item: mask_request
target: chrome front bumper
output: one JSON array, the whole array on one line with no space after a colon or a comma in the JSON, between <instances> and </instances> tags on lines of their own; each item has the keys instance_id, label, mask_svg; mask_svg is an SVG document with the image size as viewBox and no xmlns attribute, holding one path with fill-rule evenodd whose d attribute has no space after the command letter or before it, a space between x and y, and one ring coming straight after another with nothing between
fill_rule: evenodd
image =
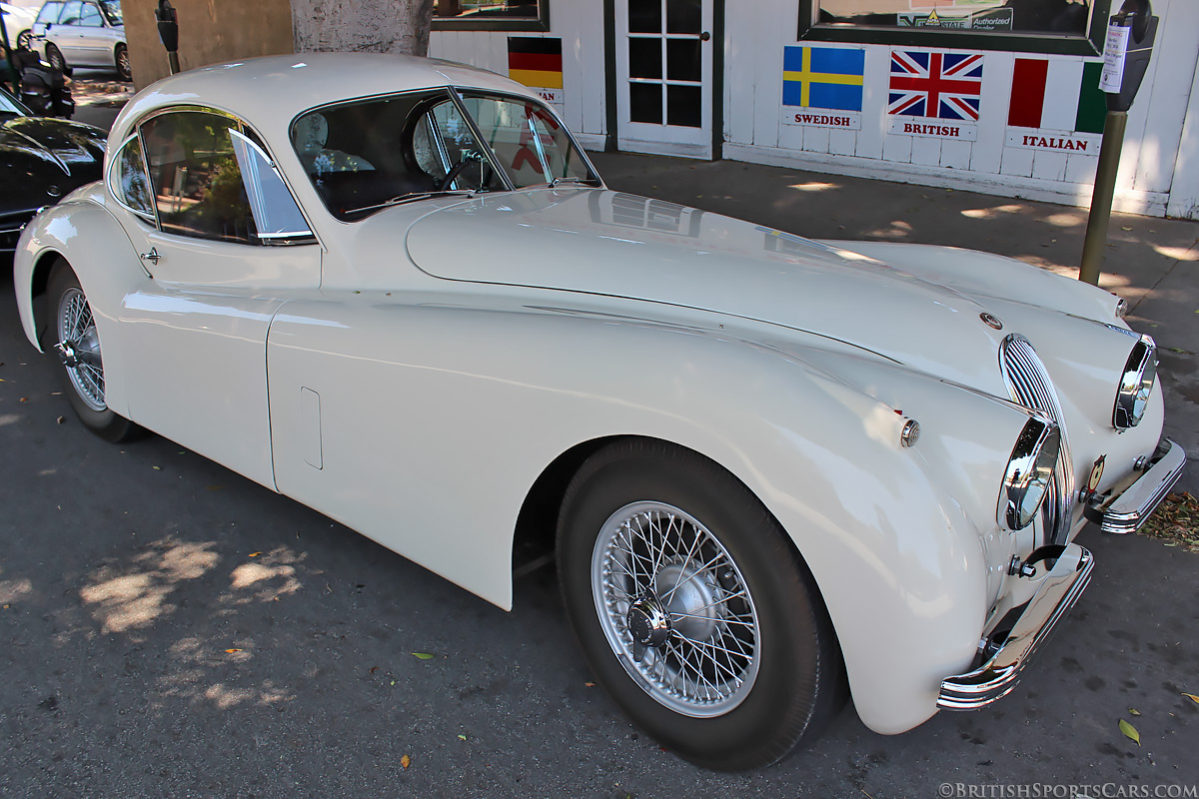
<instances>
[{"instance_id":1,"label":"chrome front bumper","mask_svg":"<svg viewBox=\"0 0 1199 799\"><path fill-rule=\"evenodd\" d=\"M1186 464L1186 458L1182 447L1168 439L1163 439L1143 474L1133 482L1120 490L1113 490L1110 494L1094 498L1083 510L1088 520L1096 522L1104 533L1123 534L1132 533L1139 529L1178 480Z\"/></svg>"},{"instance_id":2,"label":"chrome front bumper","mask_svg":"<svg viewBox=\"0 0 1199 799\"><path fill-rule=\"evenodd\" d=\"M937 704L940 708L954 710L973 710L984 706L1006 695L1016 686L1020 672L1027 663L1034 650L1049 634L1057 622L1077 600L1088 583L1094 563L1092 553L1077 544L1069 544L1057 560L997 651L982 665L968 673L946 677L941 683Z\"/></svg>"}]
</instances>

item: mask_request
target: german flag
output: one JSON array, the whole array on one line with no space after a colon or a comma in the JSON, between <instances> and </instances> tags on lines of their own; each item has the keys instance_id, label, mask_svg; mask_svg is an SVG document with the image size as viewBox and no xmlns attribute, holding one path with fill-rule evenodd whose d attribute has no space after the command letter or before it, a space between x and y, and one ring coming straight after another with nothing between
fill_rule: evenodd
<instances>
[{"instance_id":1,"label":"german flag","mask_svg":"<svg viewBox=\"0 0 1199 799\"><path fill-rule=\"evenodd\" d=\"M510 78L530 87L548 89L563 89L562 68L562 38L526 37L508 37L508 69Z\"/></svg>"}]
</instances>

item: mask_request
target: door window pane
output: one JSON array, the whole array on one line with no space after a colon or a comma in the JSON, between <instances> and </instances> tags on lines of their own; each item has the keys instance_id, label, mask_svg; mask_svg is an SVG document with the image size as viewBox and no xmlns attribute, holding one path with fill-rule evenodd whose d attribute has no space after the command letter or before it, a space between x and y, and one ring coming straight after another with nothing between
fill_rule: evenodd
<instances>
[{"instance_id":1,"label":"door window pane","mask_svg":"<svg viewBox=\"0 0 1199 799\"><path fill-rule=\"evenodd\" d=\"M200 238L239 242L253 242L257 232L229 131L238 127L236 120L215 114L188 111L165 114L143 123L140 130L145 142L150 176L161 226L165 232Z\"/></svg>"},{"instance_id":2,"label":"door window pane","mask_svg":"<svg viewBox=\"0 0 1199 799\"><path fill-rule=\"evenodd\" d=\"M670 80L702 81L701 43L699 39L667 39L667 75Z\"/></svg>"},{"instance_id":3,"label":"door window pane","mask_svg":"<svg viewBox=\"0 0 1199 799\"><path fill-rule=\"evenodd\" d=\"M256 142L230 128L229 133L247 193L258 237L262 241L282 242L287 240L310 239L312 235L305 220L289 190L271 161Z\"/></svg>"},{"instance_id":4,"label":"door window pane","mask_svg":"<svg viewBox=\"0 0 1199 799\"><path fill-rule=\"evenodd\" d=\"M667 33L682 34L698 34L702 32L702 0L667 0Z\"/></svg>"},{"instance_id":5,"label":"door window pane","mask_svg":"<svg viewBox=\"0 0 1199 799\"><path fill-rule=\"evenodd\" d=\"M702 127L701 117L702 97L700 86L683 86L669 85L667 89L667 124L671 125L693 127Z\"/></svg>"},{"instance_id":6,"label":"door window pane","mask_svg":"<svg viewBox=\"0 0 1199 799\"><path fill-rule=\"evenodd\" d=\"M95 5L91 3L85 3L82 8L81 16L78 25L86 27L103 27L103 22L99 8Z\"/></svg>"},{"instance_id":7,"label":"door window pane","mask_svg":"<svg viewBox=\"0 0 1199 799\"><path fill-rule=\"evenodd\" d=\"M68 2L65 7L58 24L69 25L77 25L82 14L82 2Z\"/></svg>"},{"instance_id":8,"label":"door window pane","mask_svg":"<svg viewBox=\"0 0 1199 799\"><path fill-rule=\"evenodd\" d=\"M36 19L36 23L43 24L52 24L56 23L63 8L63 3L59 2L52 1L45 3L39 11Z\"/></svg>"},{"instance_id":9,"label":"door window pane","mask_svg":"<svg viewBox=\"0 0 1199 799\"><path fill-rule=\"evenodd\" d=\"M591 176L565 129L547 110L532 102L465 94L463 102L501 166L507 173L516 188L547 183L557 178L572 177L584 180Z\"/></svg>"},{"instance_id":10,"label":"door window pane","mask_svg":"<svg viewBox=\"0 0 1199 799\"><path fill-rule=\"evenodd\" d=\"M661 0L628 0L629 31L633 33L662 33L662 5Z\"/></svg>"},{"instance_id":11,"label":"door window pane","mask_svg":"<svg viewBox=\"0 0 1199 799\"><path fill-rule=\"evenodd\" d=\"M635 78L662 79L662 55L661 38L629 38L629 76Z\"/></svg>"},{"instance_id":12,"label":"door window pane","mask_svg":"<svg viewBox=\"0 0 1199 799\"><path fill-rule=\"evenodd\" d=\"M629 83L630 99L630 118L632 122L655 124L662 124L662 85L657 83Z\"/></svg>"}]
</instances>

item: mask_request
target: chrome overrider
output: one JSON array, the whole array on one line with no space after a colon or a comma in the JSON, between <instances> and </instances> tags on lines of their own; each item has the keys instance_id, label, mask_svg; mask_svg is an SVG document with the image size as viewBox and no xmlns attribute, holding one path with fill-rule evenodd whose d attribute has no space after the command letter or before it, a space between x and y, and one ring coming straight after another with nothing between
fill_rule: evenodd
<instances>
[{"instance_id":1,"label":"chrome overrider","mask_svg":"<svg viewBox=\"0 0 1199 799\"><path fill-rule=\"evenodd\" d=\"M1126 485L1118 485L1106 494L1093 497L1084 508L1084 513L1089 520L1098 524L1103 532L1115 534L1133 533L1142 526L1157 506L1179 479L1186 464L1185 454L1181 446L1168 439L1163 439L1152 457L1142 467L1145 472Z\"/></svg>"},{"instance_id":2,"label":"chrome overrider","mask_svg":"<svg viewBox=\"0 0 1199 799\"><path fill-rule=\"evenodd\" d=\"M952 710L973 710L984 706L1008 694L1017 684L1019 674L1035 649L1049 634L1057 622L1077 600L1088 583L1094 563L1092 553L1077 544L1067 544L1049 572L1043 578L1040 586L999 647L981 666L969 672L944 678L941 683L937 704L940 708Z\"/></svg>"},{"instance_id":3,"label":"chrome overrider","mask_svg":"<svg viewBox=\"0 0 1199 799\"><path fill-rule=\"evenodd\" d=\"M1088 583L1094 563L1092 554L1080 545L1072 543L1066 545L1034 595L1002 641L992 639L986 643L986 652L993 652L984 663L969 672L944 678L941 683L937 704L941 709L968 710L980 708L1006 695L1016 686L1019 675L1035 649L1049 634L1057 622L1077 600ZM1093 498L1083 510L1087 518L1109 533L1132 533L1142 525L1180 477L1186 462L1185 453L1177 443L1164 438L1151 458L1146 459L1125 481L1104 494Z\"/></svg>"}]
</instances>

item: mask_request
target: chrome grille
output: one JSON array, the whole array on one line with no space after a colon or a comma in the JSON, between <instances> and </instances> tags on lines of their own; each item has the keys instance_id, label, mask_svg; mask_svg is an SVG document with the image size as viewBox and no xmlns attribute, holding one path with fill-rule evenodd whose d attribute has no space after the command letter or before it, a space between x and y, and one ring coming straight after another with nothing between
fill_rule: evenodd
<instances>
[{"instance_id":1,"label":"chrome grille","mask_svg":"<svg viewBox=\"0 0 1199 799\"><path fill-rule=\"evenodd\" d=\"M1018 334L1009 334L1000 347L1000 361L1005 381L1012 399L1023 406L1044 412L1058 425L1061 433L1061 448L1054 475L1042 508L1042 524L1046 543L1064 544L1069 531L1074 482L1070 453L1060 402L1047 371L1032 345L1026 338Z\"/></svg>"}]
</instances>

